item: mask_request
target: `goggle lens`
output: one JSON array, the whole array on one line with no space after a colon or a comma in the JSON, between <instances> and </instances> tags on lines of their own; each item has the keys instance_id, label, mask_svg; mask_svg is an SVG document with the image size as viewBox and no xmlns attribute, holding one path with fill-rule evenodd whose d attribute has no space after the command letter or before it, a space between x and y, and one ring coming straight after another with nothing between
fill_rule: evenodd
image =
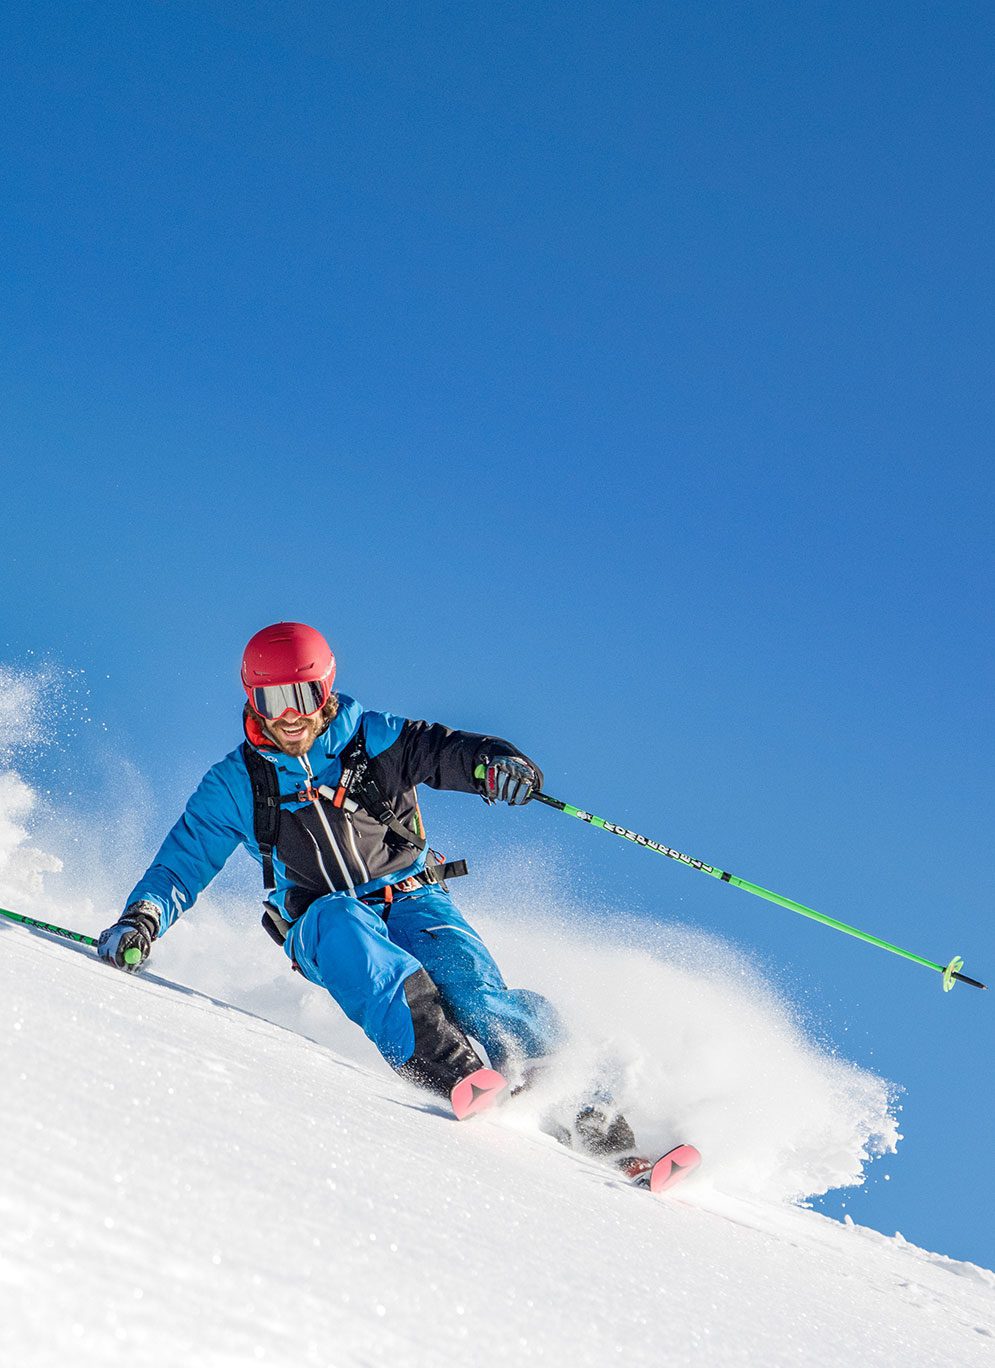
<instances>
[{"instance_id":1,"label":"goggle lens","mask_svg":"<svg viewBox=\"0 0 995 1368\"><path fill-rule=\"evenodd\" d=\"M257 713L268 720L277 720L289 711L308 717L320 711L328 697L327 680L317 680L298 683L254 687L250 693L251 704Z\"/></svg>"}]
</instances>

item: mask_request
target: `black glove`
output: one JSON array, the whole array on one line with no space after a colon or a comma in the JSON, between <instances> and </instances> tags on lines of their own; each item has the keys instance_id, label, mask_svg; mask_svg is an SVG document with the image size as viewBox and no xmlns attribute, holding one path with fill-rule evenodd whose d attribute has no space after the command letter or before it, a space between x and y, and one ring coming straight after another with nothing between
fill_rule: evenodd
<instances>
[{"instance_id":1,"label":"black glove","mask_svg":"<svg viewBox=\"0 0 995 1368\"><path fill-rule=\"evenodd\" d=\"M528 802L536 790L541 790L543 779L542 771L528 758L521 756L508 756L482 761L482 776L483 796L488 803L503 801L511 805L520 805Z\"/></svg>"},{"instance_id":2,"label":"black glove","mask_svg":"<svg viewBox=\"0 0 995 1368\"><path fill-rule=\"evenodd\" d=\"M158 935L160 920L159 909L152 902L143 900L130 904L118 921L99 935L96 951L100 957L120 968L130 972L138 970L149 956L152 942Z\"/></svg>"}]
</instances>

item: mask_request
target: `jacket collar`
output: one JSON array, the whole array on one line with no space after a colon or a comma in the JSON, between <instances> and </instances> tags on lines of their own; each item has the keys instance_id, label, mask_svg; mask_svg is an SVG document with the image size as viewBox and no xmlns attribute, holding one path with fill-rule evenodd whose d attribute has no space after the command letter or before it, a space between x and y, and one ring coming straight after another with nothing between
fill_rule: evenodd
<instances>
[{"instance_id":1,"label":"jacket collar","mask_svg":"<svg viewBox=\"0 0 995 1368\"><path fill-rule=\"evenodd\" d=\"M250 745L262 753L275 752L277 749L272 741L265 733L257 720L255 715L246 704L243 710L243 728L245 736Z\"/></svg>"}]
</instances>

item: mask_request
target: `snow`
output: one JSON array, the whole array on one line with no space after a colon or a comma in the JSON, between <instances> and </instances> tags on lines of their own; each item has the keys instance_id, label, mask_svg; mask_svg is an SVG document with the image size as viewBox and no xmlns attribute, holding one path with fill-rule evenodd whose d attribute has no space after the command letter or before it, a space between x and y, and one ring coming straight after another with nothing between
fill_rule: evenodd
<instances>
[{"instance_id":1,"label":"snow","mask_svg":"<svg viewBox=\"0 0 995 1368\"><path fill-rule=\"evenodd\" d=\"M573 1044L539 1091L496 1113L458 1125L437 1102L398 1080L326 995L297 976L258 926L257 892L213 891L158 944L146 972L127 976L100 963L89 949L0 921L0 1098L0 1364L21 1368L295 1365L605 1364L990 1365L995 1351L995 1274L804 1208L805 1197L862 1182L867 1166L899 1145L894 1087L821 1048L756 965L701 932L564 903L562 878L532 874L523 855L512 885L504 868L460 885L460 901L484 933L510 981L548 992L567 1017ZM110 921L152 844L138 817L139 775L121 823L52 804L11 767L0 771L0 906L93 934ZM656 1200L540 1134L535 1113L550 1101L573 1102L607 1075L647 1151L691 1139L706 1159L678 1195Z\"/></svg>"},{"instance_id":2,"label":"snow","mask_svg":"<svg viewBox=\"0 0 995 1368\"><path fill-rule=\"evenodd\" d=\"M460 1124L379 1065L366 1066L300 1034L149 974L118 975L82 948L14 927L0 931L0 1025L8 1043L0 1069L5 1121L0 1134L0 1362L24 1368L111 1368L115 1365L317 1365L494 1363L799 1365L990 1364L995 1346L995 1275L787 1204L745 1198L704 1179L688 1181L678 1201L629 1189L596 1164L574 1157L506 1113Z\"/></svg>"}]
</instances>

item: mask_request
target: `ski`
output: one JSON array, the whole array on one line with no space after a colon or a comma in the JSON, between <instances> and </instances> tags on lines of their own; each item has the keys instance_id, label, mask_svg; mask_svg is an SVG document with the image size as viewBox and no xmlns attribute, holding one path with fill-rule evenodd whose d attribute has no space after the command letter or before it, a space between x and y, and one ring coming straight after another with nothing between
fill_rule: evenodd
<instances>
[{"instance_id":1,"label":"ski","mask_svg":"<svg viewBox=\"0 0 995 1368\"><path fill-rule=\"evenodd\" d=\"M628 1178L632 1186L645 1188L655 1195L670 1191L684 1181L699 1165L702 1157L697 1148L689 1144L681 1144L668 1151L655 1161L645 1158L632 1158L620 1162L618 1166L623 1174Z\"/></svg>"},{"instance_id":2,"label":"ski","mask_svg":"<svg viewBox=\"0 0 995 1368\"><path fill-rule=\"evenodd\" d=\"M450 1096L451 1105L456 1119L460 1121L489 1109L499 1100L501 1095L507 1087L507 1081L499 1072L485 1068L480 1068L458 1082L451 1091Z\"/></svg>"}]
</instances>

